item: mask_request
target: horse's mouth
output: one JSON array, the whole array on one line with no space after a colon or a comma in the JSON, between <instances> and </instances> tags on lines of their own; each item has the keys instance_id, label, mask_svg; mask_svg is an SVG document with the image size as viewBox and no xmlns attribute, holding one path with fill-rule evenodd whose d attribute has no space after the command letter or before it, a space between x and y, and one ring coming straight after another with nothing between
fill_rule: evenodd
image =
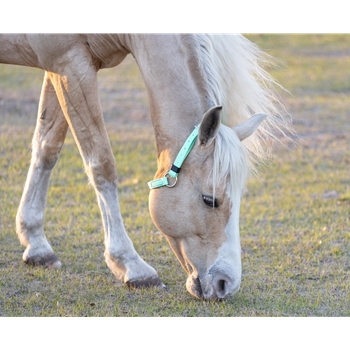
<instances>
[{"instance_id":1,"label":"horse's mouth","mask_svg":"<svg viewBox=\"0 0 350 350\"><path fill-rule=\"evenodd\" d=\"M192 276L194 275L189 275L186 282L186 287L189 293L197 298L202 299L203 299L203 292L200 280L198 276L196 277Z\"/></svg>"},{"instance_id":2,"label":"horse's mouth","mask_svg":"<svg viewBox=\"0 0 350 350\"><path fill-rule=\"evenodd\" d=\"M193 279L193 286L192 290L196 295L199 299L203 298L203 294L202 287L200 281L201 280L197 277L198 278Z\"/></svg>"}]
</instances>

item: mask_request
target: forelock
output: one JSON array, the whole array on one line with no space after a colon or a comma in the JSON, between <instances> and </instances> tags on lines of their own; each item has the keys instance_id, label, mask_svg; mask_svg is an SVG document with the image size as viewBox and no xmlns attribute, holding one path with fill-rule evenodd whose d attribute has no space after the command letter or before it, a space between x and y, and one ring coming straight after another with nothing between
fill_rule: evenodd
<instances>
[{"instance_id":1,"label":"forelock","mask_svg":"<svg viewBox=\"0 0 350 350\"><path fill-rule=\"evenodd\" d=\"M221 186L226 186L226 192L231 199L238 195L241 196L245 188L245 183L250 171L250 164L247 152L245 148L232 129L222 124L216 137L215 142L213 160L212 178L213 180L213 191L214 191Z\"/></svg>"}]
</instances>

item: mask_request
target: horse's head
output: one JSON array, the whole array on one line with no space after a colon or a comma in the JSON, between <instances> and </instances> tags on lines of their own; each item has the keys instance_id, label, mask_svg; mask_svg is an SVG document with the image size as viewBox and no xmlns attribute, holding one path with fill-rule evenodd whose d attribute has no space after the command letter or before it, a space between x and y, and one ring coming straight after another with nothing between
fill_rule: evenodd
<instances>
[{"instance_id":1,"label":"horse's head","mask_svg":"<svg viewBox=\"0 0 350 350\"><path fill-rule=\"evenodd\" d=\"M243 191L248 169L248 162L246 153L241 141L251 135L267 115L257 115L232 129L220 123L220 117L221 107L214 107L205 114L200 126L196 143L183 165L176 186L169 188L165 186L150 192L150 211L153 221L160 231L164 233L172 249L188 275L186 286L188 291L193 295L199 298L210 299L222 299L234 294L239 290L241 279L241 262L239 230L239 212L241 196Z\"/></svg>"}]
</instances>

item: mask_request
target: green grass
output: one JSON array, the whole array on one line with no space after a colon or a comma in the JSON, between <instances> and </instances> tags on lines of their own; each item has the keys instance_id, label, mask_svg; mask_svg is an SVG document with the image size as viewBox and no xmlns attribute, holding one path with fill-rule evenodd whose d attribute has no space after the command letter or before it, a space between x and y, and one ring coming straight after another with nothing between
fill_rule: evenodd
<instances>
[{"instance_id":1,"label":"green grass","mask_svg":"<svg viewBox=\"0 0 350 350\"><path fill-rule=\"evenodd\" d=\"M241 289L234 297L222 302L206 302L195 299L185 289L186 276L163 236L158 233L149 216L147 181L152 178L156 168L156 153L144 86L137 67L130 57L117 68L100 72L100 92L108 130L119 173L119 194L125 225L140 255L156 269L167 287L165 291L152 290L131 290L117 282L103 261L103 234L100 216L93 189L88 185L79 154L71 135L67 137L59 162L53 173L48 197L45 226L46 234L63 265L59 272L27 267L21 260L22 250L15 233L15 217L30 161L30 144L35 125L35 117L43 73L35 69L0 65L0 316L227 316L350 316L349 284L350 238L350 133L349 48L350 35L248 35L250 39L283 63L279 69L272 69L271 73L290 93L280 92L288 110L295 120L295 127L300 137L297 143L274 149L274 162L259 169L261 180L250 178L241 209L241 233L243 276ZM331 190L335 196L326 197Z\"/></svg>"}]
</instances>

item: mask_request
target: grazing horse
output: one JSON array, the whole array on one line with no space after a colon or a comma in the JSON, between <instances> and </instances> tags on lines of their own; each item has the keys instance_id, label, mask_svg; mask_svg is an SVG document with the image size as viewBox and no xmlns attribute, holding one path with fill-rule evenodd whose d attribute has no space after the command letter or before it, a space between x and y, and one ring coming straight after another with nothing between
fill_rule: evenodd
<instances>
[{"instance_id":1,"label":"grazing horse","mask_svg":"<svg viewBox=\"0 0 350 350\"><path fill-rule=\"evenodd\" d=\"M153 286L164 287L156 271L139 256L124 228L117 196L117 176L115 159L112 153L103 119L98 90L97 73L99 69L118 66L129 53L133 55L141 71L148 95L150 111L156 139L158 167L154 179L150 181L149 209L153 222L164 235L188 276L186 286L192 295L205 300L223 299L238 292L241 281L241 254L239 231L239 210L246 179L256 160L265 156L266 140L274 137L274 131L286 126L284 119L278 116L279 104L273 93L273 80L259 63L269 57L241 35L211 35L69 34L61 35L47 34L0 34L0 63L37 67L45 71L38 112L37 122L32 144L32 157L30 167L16 218L16 228L20 243L26 247L22 258L27 264L58 268L61 264L44 234L44 213L51 172L57 161L69 126L81 155L88 178L95 190L104 228L105 261L115 276L131 287Z\"/></svg>"}]
</instances>

